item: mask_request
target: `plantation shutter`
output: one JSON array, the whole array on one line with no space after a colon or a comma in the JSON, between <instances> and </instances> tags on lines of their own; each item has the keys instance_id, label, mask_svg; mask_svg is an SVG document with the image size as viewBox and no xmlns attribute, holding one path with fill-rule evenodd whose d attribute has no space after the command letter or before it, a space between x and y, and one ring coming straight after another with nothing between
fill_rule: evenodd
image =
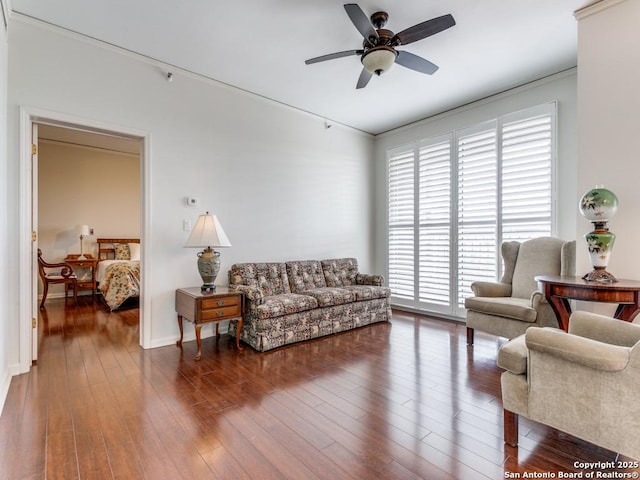
<instances>
[{"instance_id":1,"label":"plantation shutter","mask_svg":"<svg viewBox=\"0 0 640 480\"><path fill-rule=\"evenodd\" d=\"M414 300L415 295L414 260L415 210L414 195L415 175L414 148L396 151L390 155L388 161L388 234L389 262L388 283L395 297Z\"/></svg>"},{"instance_id":2,"label":"plantation shutter","mask_svg":"<svg viewBox=\"0 0 640 480\"><path fill-rule=\"evenodd\" d=\"M524 240L551 234L552 206L552 171L554 120L549 104L538 108L539 114L532 116L532 112L528 110L524 119L522 113L514 114L503 122L502 135L502 239L506 241L511 240Z\"/></svg>"},{"instance_id":3,"label":"plantation shutter","mask_svg":"<svg viewBox=\"0 0 640 480\"><path fill-rule=\"evenodd\" d=\"M463 130L458 133L458 240L458 291L457 300L460 307L464 306L464 298L472 294L470 286L473 281L492 281L496 280L497 216L498 195L496 129L495 121L477 128Z\"/></svg>"},{"instance_id":4,"label":"plantation shutter","mask_svg":"<svg viewBox=\"0 0 640 480\"><path fill-rule=\"evenodd\" d=\"M556 104L552 102L503 116L494 120L388 151L388 210L389 284L395 305L460 316L464 316L464 299L472 295L471 284L476 281L498 281L502 273L501 243L512 240L524 241L531 238L553 235L553 212Z\"/></svg>"},{"instance_id":5,"label":"plantation shutter","mask_svg":"<svg viewBox=\"0 0 640 480\"><path fill-rule=\"evenodd\" d=\"M419 301L429 304L436 309L440 306L448 307L450 303L451 241L451 142L449 136L445 140L423 145L419 152L419 210L420 214L419 243Z\"/></svg>"}]
</instances>

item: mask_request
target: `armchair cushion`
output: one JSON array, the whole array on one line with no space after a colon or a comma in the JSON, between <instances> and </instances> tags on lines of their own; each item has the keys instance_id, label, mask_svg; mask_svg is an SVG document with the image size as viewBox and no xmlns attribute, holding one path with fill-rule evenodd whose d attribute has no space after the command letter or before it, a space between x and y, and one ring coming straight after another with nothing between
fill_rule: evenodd
<instances>
[{"instance_id":1,"label":"armchair cushion","mask_svg":"<svg viewBox=\"0 0 640 480\"><path fill-rule=\"evenodd\" d=\"M512 296L520 298L530 298L531 294L537 290L537 284L535 280L535 276L540 275L558 275L561 271L561 255L562 247L565 241L560 239L549 237L540 237L521 243L518 253L512 281Z\"/></svg>"},{"instance_id":2,"label":"armchair cushion","mask_svg":"<svg viewBox=\"0 0 640 480\"><path fill-rule=\"evenodd\" d=\"M606 316L584 311L576 311L571 316L571 320L569 324L569 333L614 345L630 347L634 345L640 341L640 329L637 324L624 322Z\"/></svg>"},{"instance_id":3,"label":"armchair cushion","mask_svg":"<svg viewBox=\"0 0 640 480\"><path fill-rule=\"evenodd\" d=\"M536 321L537 316L537 312L532 308L530 299L517 298L513 297L469 297L465 299L465 308L469 310L525 322L532 323Z\"/></svg>"},{"instance_id":4,"label":"armchair cushion","mask_svg":"<svg viewBox=\"0 0 640 480\"><path fill-rule=\"evenodd\" d=\"M527 369L527 364L528 350L525 341L525 333L509 341L500 348L497 359L497 366L517 375L525 374Z\"/></svg>"}]
</instances>

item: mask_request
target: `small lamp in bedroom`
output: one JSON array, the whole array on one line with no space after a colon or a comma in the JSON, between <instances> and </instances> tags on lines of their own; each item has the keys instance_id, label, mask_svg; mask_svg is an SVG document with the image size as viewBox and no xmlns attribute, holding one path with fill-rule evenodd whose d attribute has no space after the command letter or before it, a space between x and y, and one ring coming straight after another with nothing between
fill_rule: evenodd
<instances>
[{"instance_id":1,"label":"small lamp in bedroom","mask_svg":"<svg viewBox=\"0 0 640 480\"><path fill-rule=\"evenodd\" d=\"M86 260L87 258L83 253L83 238L86 236L90 235L90 229L88 225L78 225L76 228L76 232L78 235L80 239L80 255L77 260Z\"/></svg>"},{"instance_id":2,"label":"small lamp in bedroom","mask_svg":"<svg viewBox=\"0 0 640 480\"><path fill-rule=\"evenodd\" d=\"M231 247L231 244L216 216L206 212L205 214L200 215L185 245L187 247L204 248L204 251L198 253L198 270L203 281L201 288L202 291L215 291L215 281L220 269L220 254L212 248Z\"/></svg>"}]
</instances>

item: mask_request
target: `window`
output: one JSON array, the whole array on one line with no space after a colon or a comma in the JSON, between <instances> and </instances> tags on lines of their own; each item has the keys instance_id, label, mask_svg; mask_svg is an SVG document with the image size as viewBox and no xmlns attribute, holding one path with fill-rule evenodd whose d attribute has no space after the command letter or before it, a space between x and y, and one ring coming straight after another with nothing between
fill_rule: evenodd
<instances>
[{"instance_id":1,"label":"window","mask_svg":"<svg viewBox=\"0 0 640 480\"><path fill-rule=\"evenodd\" d=\"M440 137L428 139L388 151L388 220L389 284L395 304L458 316L463 316L464 299L471 294L470 286L473 281L495 281L502 273L500 246L503 241L520 240L553 234L552 192L555 151L555 102L501 117L492 121L462 129Z\"/></svg>"}]
</instances>

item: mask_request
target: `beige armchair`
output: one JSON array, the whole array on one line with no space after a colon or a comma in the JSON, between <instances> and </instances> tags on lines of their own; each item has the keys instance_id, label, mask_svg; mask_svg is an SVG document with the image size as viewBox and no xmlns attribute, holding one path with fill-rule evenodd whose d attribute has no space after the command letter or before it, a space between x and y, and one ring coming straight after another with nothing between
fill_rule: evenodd
<instances>
[{"instance_id":1,"label":"beige armchair","mask_svg":"<svg viewBox=\"0 0 640 480\"><path fill-rule=\"evenodd\" d=\"M516 447L518 442L518 415L545 424L602 447L640 460L640 365L640 325L635 324L587 312L579 311L572 314L568 333L554 328L533 328L502 346L498 355L498 366L506 370L501 376L505 443Z\"/></svg>"},{"instance_id":2,"label":"beige armchair","mask_svg":"<svg viewBox=\"0 0 640 480\"><path fill-rule=\"evenodd\" d=\"M535 275L573 275L575 271L575 241L569 241L548 237L541 237L522 242L512 241L502 243L502 253L504 264L504 274L500 282L474 282L471 286L474 296L465 299L467 330L467 343L473 346L475 329L510 339L522 334L531 326L540 326L558 327L556 316L542 293L538 291Z\"/></svg>"}]
</instances>

